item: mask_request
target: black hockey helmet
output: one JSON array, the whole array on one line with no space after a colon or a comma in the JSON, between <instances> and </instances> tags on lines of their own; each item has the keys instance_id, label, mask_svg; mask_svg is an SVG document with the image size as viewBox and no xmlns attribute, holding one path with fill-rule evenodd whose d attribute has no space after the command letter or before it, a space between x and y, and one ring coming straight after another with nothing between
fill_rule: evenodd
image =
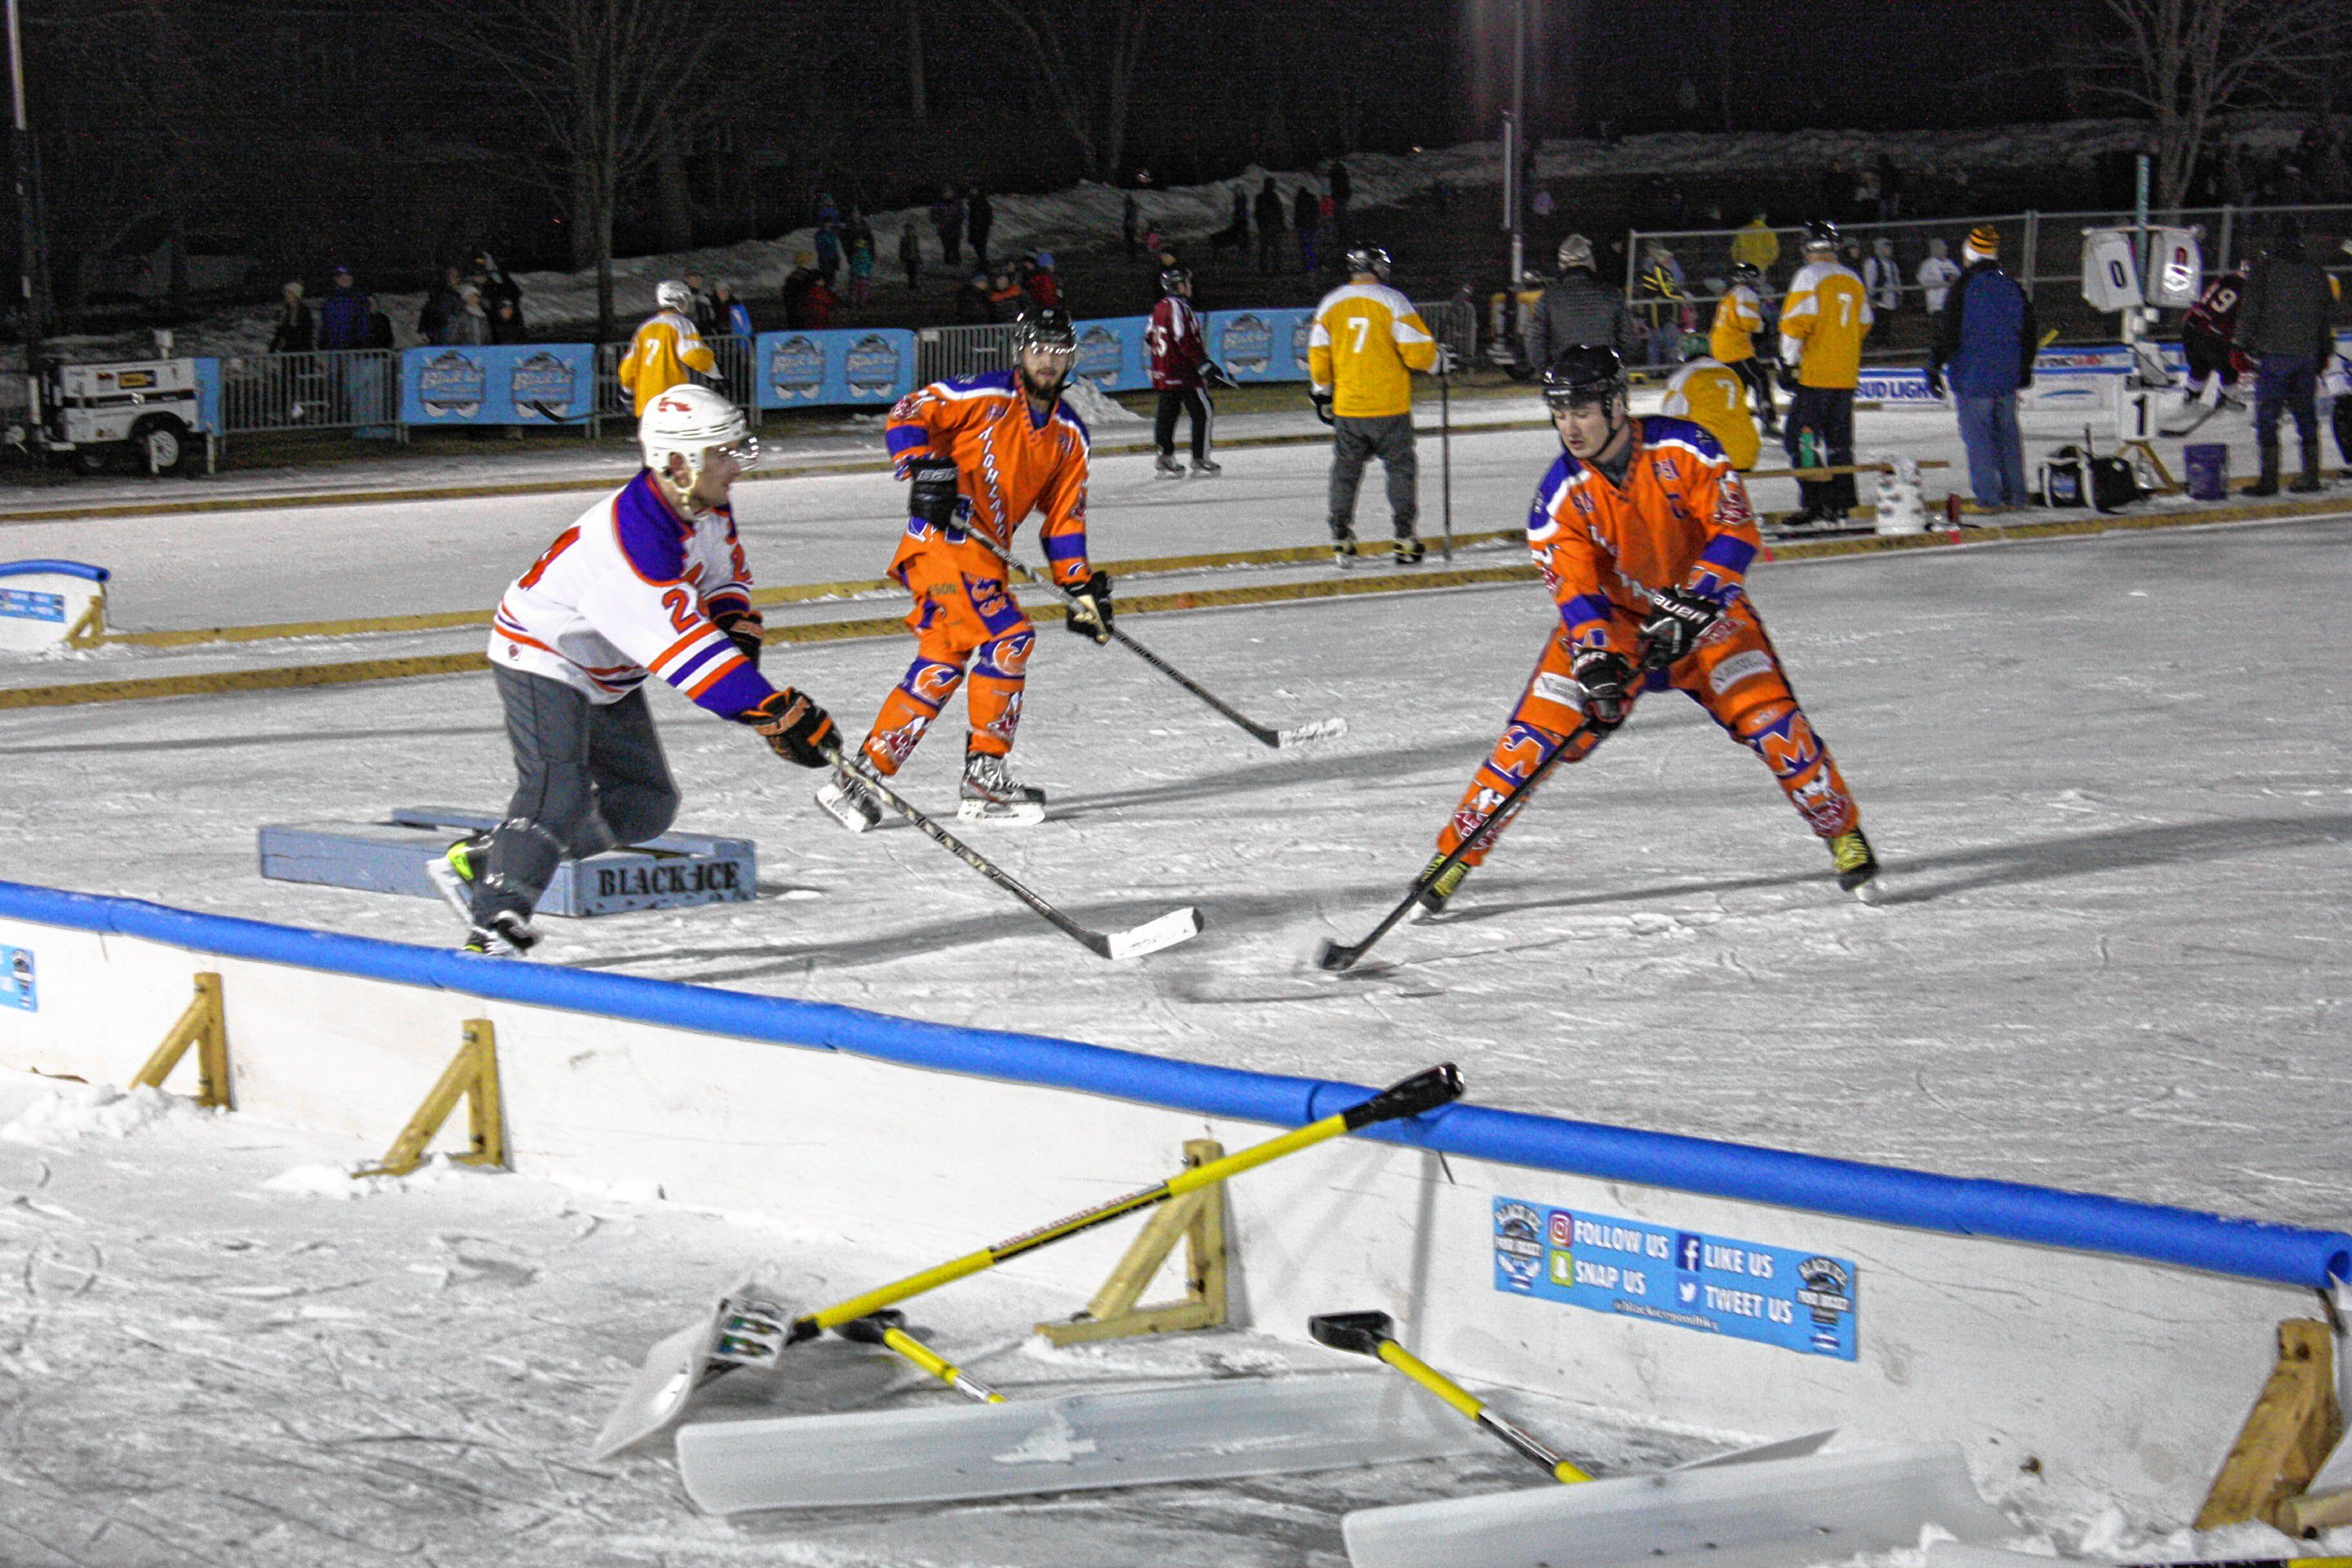
<instances>
[{"instance_id":1,"label":"black hockey helmet","mask_svg":"<svg viewBox=\"0 0 2352 1568\"><path fill-rule=\"evenodd\" d=\"M1190 269L1181 265L1170 265L1160 272L1159 282L1163 294L1173 294L1180 289L1191 283L1193 279Z\"/></svg>"},{"instance_id":2,"label":"black hockey helmet","mask_svg":"<svg viewBox=\"0 0 2352 1568\"><path fill-rule=\"evenodd\" d=\"M1835 250L1841 243L1840 231L1835 224L1826 219L1814 219L1807 223L1803 249L1810 250L1825 248Z\"/></svg>"},{"instance_id":3,"label":"black hockey helmet","mask_svg":"<svg viewBox=\"0 0 2352 1568\"><path fill-rule=\"evenodd\" d=\"M1073 321L1066 312L1055 307L1036 307L1024 311L1014 322L1012 342L1013 353L1017 356L1034 348L1055 352L1076 353L1076 336Z\"/></svg>"},{"instance_id":4,"label":"black hockey helmet","mask_svg":"<svg viewBox=\"0 0 2352 1568\"><path fill-rule=\"evenodd\" d=\"M1383 283L1389 279L1391 263L1388 252L1378 245L1356 245L1346 252L1345 263L1350 274L1369 272Z\"/></svg>"},{"instance_id":5,"label":"black hockey helmet","mask_svg":"<svg viewBox=\"0 0 2352 1568\"><path fill-rule=\"evenodd\" d=\"M1730 279L1736 284L1756 285L1761 279L1760 269L1751 262L1741 260L1733 262L1729 270Z\"/></svg>"},{"instance_id":6,"label":"black hockey helmet","mask_svg":"<svg viewBox=\"0 0 2352 1568\"><path fill-rule=\"evenodd\" d=\"M1581 404L1624 395L1628 385L1623 360L1612 346L1577 343L1563 350L1542 374L1541 394L1548 407L1556 412Z\"/></svg>"}]
</instances>

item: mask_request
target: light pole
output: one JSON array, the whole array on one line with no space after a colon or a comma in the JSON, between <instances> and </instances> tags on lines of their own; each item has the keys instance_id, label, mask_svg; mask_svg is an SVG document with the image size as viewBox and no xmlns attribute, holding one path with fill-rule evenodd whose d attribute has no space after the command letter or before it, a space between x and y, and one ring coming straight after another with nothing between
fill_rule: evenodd
<instances>
[{"instance_id":1,"label":"light pole","mask_svg":"<svg viewBox=\"0 0 2352 1568\"><path fill-rule=\"evenodd\" d=\"M20 222L20 302L25 321L25 366L35 404L27 410L34 422L39 419L37 360L45 325L46 280L41 261L40 235L26 97L18 0L6 0L6 24L13 112L11 143L12 174Z\"/></svg>"},{"instance_id":2,"label":"light pole","mask_svg":"<svg viewBox=\"0 0 2352 1568\"><path fill-rule=\"evenodd\" d=\"M1523 165L1527 163L1525 110L1527 0L1513 0L1511 107L1506 116L1502 141L1506 165L1504 173L1504 226L1510 237L1509 274L1506 289L1516 293L1525 271L1524 220L1526 199L1522 178Z\"/></svg>"}]
</instances>

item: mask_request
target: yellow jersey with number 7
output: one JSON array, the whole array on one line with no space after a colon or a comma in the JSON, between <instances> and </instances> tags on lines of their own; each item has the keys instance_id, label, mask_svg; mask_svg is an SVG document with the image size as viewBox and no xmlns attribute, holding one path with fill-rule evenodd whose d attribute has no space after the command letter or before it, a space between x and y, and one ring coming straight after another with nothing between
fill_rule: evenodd
<instances>
[{"instance_id":1,"label":"yellow jersey with number 7","mask_svg":"<svg viewBox=\"0 0 2352 1568\"><path fill-rule=\"evenodd\" d=\"M1853 389L1857 384L1862 343L1874 319L1861 279L1847 267L1833 261L1811 261L1799 270L1782 303L1780 318L1781 358L1798 364L1800 384L1811 388Z\"/></svg>"},{"instance_id":2,"label":"yellow jersey with number 7","mask_svg":"<svg viewBox=\"0 0 2352 1568\"><path fill-rule=\"evenodd\" d=\"M1412 403L1408 372L1430 370L1435 362L1436 342L1410 300L1395 289L1375 282L1351 282L1329 292L1318 306L1308 340L1309 374L1313 386L1331 391L1335 416L1370 418L1409 414Z\"/></svg>"}]
</instances>

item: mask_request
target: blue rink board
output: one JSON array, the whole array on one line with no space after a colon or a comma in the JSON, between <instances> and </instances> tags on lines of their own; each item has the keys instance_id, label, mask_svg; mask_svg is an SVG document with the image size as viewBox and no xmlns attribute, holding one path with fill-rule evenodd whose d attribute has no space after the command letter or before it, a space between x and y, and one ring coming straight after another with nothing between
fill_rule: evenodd
<instances>
[{"instance_id":1,"label":"blue rink board","mask_svg":"<svg viewBox=\"0 0 2352 1568\"><path fill-rule=\"evenodd\" d=\"M383 822L268 825L257 830L260 872L267 879L439 899L425 868L456 837L494 826L494 816L453 807L397 807ZM752 841L672 832L633 848L562 863L536 910L547 916L584 916L752 900L756 889L756 854Z\"/></svg>"},{"instance_id":2,"label":"blue rink board","mask_svg":"<svg viewBox=\"0 0 2352 1568\"><path fill-rule=\"evenodd\" d=\"M79 931L116 933L203 952L804 1048L840 1050L904 1066L1075 1090L1208 1116L1295 1127L1359 1103L1372 1091L1361 1085L1181 1061L1076 1041L898 1017L839 1005L542 963L515 963L432 948L0 880L0 918ZM2352 1278L2352 1236L2000 1180L1968 1178L1459 1102L1411 1121L1366 1126L1356 1137L1450 1154L1948 1234L1997 1237L2322 1289Z\"/></svg>"}]
</instances>

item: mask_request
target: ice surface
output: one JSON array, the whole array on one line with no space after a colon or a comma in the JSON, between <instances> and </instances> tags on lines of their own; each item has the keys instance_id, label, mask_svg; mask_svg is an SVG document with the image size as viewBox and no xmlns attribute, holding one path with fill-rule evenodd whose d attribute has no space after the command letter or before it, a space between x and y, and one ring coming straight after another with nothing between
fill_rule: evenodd
<instances>
[{"instance_id":1,"label":"ice surface","mask_svg":"<svg viewBox=\"0 0 2352 1568\"><path fill-rule=\"evenodd\" d=\"M911 831L844 835L808 799L815 780L665 691L653 700L693 829L755 837L763 867L759 903L549 923L553 961L1046 1033L1244 1067L1386 1082L1442 1055L1460 1060L1476 1102L2336 1226L2347 1223L2346 888L2352 885L2351 641L2352 520L2338 518L1759 567L1754 590L1806 704L1859 795L1894 895L1875 910L1849 899L1762 769L1678 698L1651 699L1608 747L1551 782L1441 921L1401 928L1351 976L1314 974L1297 957L1318 935L1358 939L1416 873L1553 620L1534 584L1134 619L1139 637L1265 724L1346 716L1349 734L1307 752L1270 753L1131 657L1046 629L1037 647L1019 757L1055 802L1052 821L973 841L1097 931L1197 903L1204 933L1133 965L1104 965ZM890 1516L732 1528L693 1519L662 1458L572 1464L646 1345L751 1267L780 1283L888 1273L864 1247L499 1176L405 1184L396 1202L325 1203L266 1183L378 1153L215 1117L170 1114L115 1137L0 1142L0 1542L9 1563L501 1562L508 1563L1336 1563L1345 1509L1522 1483L1517 1462ZM0 837L10 879L401 940L455 942L439 904L258 879L255 826L443 799L499 803L512 773L486 678L0 713ZM582 501L560 497L17 527L19 551L117 563L126 612L161 626L485 605ZM1220 480L1152 486L1139 458L1102 464L1092 516L1105 558L1312 542L1319 531L1321 452L1238 450ZM887 556L898 498L877 476L755 486L750 550L763 582L875 576ZM768 665L861 727L910 654L892 639L772 648ZM1454 440L1459 526L1507 527L1549 455L1539 431ZM976 1280L940 1305L950 1350L1018 1335L1053 1307ZM1617 1469L1699 1452L1608 1430L1512 1399L1529 1425ZM959 1354L1007 1392L1072 1387L1131 1360ZM823 1407L935 1395L870 1353L839 1346ZM902 775L919 805L953 800L958 747L947 724ZM1290 1351L1216 1337L1150 1347L1160 1369ZM1910 422L1915 451L1950 442L1948 415L1862 416ZM0 1083L0 1124L57 1086ZM2135 1551L2151 1521L2118 1517L2113 1545Z\"/></svg>"},{"instance_id":2,"label":"ice surface","mask_svg":"<svg viewBox=\"0 0 2352 1568\"><path fill-rule=\"evenodd\" d=\"M1417 872L1552 621L1535 584L1134 618L1139 638L1265 724L1347 717L1350 733L1306 752L1269 753L1132 657L1053 631L1039 638L1019 755L1055 804L1043 829L971 834L1007 870L1099 931L1198 904L1204 933L1131 966L1103 965L914 832L841 833L809 800L815 781L665 691L654 702L687 801L680 827L756 838L765 896L755 904L551 923L553 961L1045 1032L1237 1066L1385 1081L1441 1054L1461 1059L1477 1102L2329 1226L2345 1224L2344 903L2352 823L2342 596L2312 589L2352 566L2352 531L2336 519L1759 567L1754 590L1811 714L1839 756L1888 869L1889 901L1874 910L1834 890L1825 857L1756 763L1678 698L1654 699L1601 753L1550 783L1441 922L1401 928L1348 977L1321 976L1298 958L1321 935L1356 941ZM257 879L251 837L260 822L362 816L429 797L499 805L512 774L488 680L457 679L0 715L12 783L0 819L16 879L424 942L454 942L437 904ZM128 563L121 591L161 624L488 601L574 501L523 500L106 524ZM1323 454L1278 448L1234 452L1223 479L1153 487L1139 458L1104 463L1092 513L1104 558L1312 540ZM750 548L763 581L819 580L879 571L896 495L879 476L782 480L758 490ZM861 728L910 654L901 639L772 648L768 665ZM1465 529L1508 522L1548 458L1540 431L1456 440L1456 515ZM954 797L952 721L902 774L909 798L936 811ZM336 570L287 571L312 545Z\"/></svg>"}]
</instances>

